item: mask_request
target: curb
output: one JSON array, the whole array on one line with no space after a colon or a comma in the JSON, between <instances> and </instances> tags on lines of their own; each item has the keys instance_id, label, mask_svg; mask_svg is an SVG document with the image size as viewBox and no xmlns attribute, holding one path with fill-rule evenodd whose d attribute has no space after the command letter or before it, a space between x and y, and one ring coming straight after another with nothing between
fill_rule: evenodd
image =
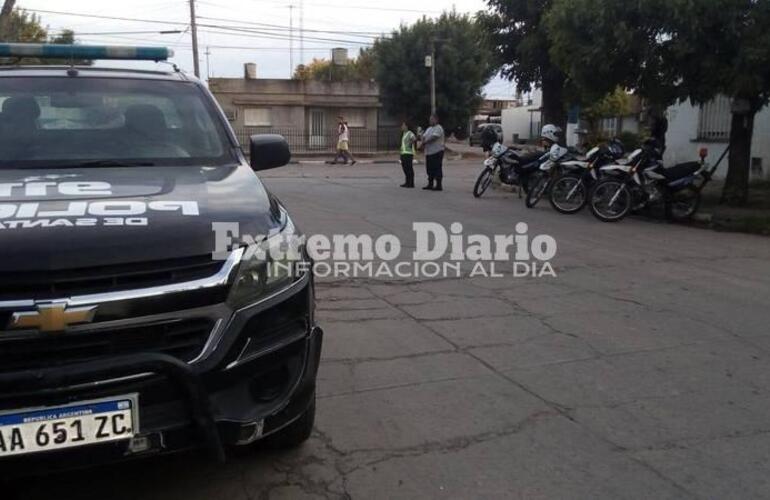
<instances>
[{"instance_id":1,"label":"curb","mask_svg":"<svg viewBox=\"0 0 770 500\"><path fill-rule=\"evenodd\" d=\"M332 164L327 160L306 160L302 159L300 160L294 160L290 161L290 164L297 165L314 165L325 166L348 167L351 165L339 164ZM399 160L367 160L357 160L354 166L359 165L400 165ZM413 164L417 165L425 162L420 160L415 160Z\"/></svg>"}]
</instances>

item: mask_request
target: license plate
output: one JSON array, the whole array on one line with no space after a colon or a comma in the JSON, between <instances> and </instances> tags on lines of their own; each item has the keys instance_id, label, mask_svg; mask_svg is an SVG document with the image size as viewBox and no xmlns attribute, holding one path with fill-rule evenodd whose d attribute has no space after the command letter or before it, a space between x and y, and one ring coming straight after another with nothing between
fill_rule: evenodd
<instances>
[{"instance_id":1,"label":"license plate","mask_svg":"<svg viewBox=\"0 0 770 500\"><path fill-rule=\"evenodd\" d=\"M58 407L29 409L0 412L0 458L9 456L35 453L131 439L138 432L138 395L133 395L79 403Z\"/></svg>"}]
</instances>

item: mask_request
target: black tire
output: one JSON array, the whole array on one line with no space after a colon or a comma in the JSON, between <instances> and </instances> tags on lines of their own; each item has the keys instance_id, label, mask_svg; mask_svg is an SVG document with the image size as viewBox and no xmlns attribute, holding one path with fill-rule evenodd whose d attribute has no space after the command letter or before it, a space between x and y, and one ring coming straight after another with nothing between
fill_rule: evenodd
<instances>
[{"instance_id":1,"label":"black tire","mask_svg":"<svg viewBox=\"0 0 770 500\"><path fill-rule=\"evenodd\" d=\"M665 205L665 215L668 220L678 222L684 222L690 220L697 211L699 207L701 199L700 191L693 186L689 186L672 193L667 199Z\"/></svg>"},{"instance_id":2,"label":"black tire","mask_svg":"<svg viewBox=\"0 0 770 500\"><path fill-rule=\"evenodd\" d=\"M279 450L296 448L305 442L311 435L314 425L316 409L315 394L314 394L311 402L307 409L294 421L290 424L277 432L266 437L260 441L261 445L269 449Z\"/></svg>"},{"instance_id":3,"label":"black tire","mask_svg":"<svg viewBox=\"0 0 770 500\"><path fill-rule=\"evenodd\" d=\"M547 192L549 185L549 181L550 179L548 175L541 173L535 174L534 179L530 181L530 188L527 194L525 201L527 208L533 208Z\"/></svg>"},{"instance_id":4,"label":"black tire","mask_svg":"<svg viewBox=\"0 0 770 500\"><path fill-rule=\"evenodd\" d=\"M494 170L488 167L486 167L479 176L475 184L473 191L474 197L478 198L482 196L492 182L494 173Z\"/></svg>"},{"instance_id":5,"label":"black tire","mask_svg":"<svg viewBox=\"0 0 770 500\"><path fill-rule=\"evenodd\" d=\"M628 215L632 207L632 196L628 188L623 180L609 179L605 179L596 184L589 195L589 206L591 211L595 217L603 222L618 222ZM610 206L612 199L616 194L618 195L614 203Z\"/></svg>"},{"instance_id":6,"label":"black tire","mask_svg":"<svg viewBox=\"0 0 770 500\"><path fill-rule=\"evenodd\" d=\"M574 174L565 174L554 181L551 187L549 195L549 200L553 208L557 211L563 214L575 214L584 208L588 201L588 188L582 176Z\"/></svg>"}]
</instances>

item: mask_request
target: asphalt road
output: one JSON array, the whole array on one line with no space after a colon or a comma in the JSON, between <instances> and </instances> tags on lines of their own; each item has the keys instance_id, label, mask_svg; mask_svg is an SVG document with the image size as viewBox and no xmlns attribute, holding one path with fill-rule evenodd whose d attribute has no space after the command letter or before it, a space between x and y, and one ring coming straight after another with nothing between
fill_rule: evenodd
<instances>
[{"instance_id":1,"label":"asphalt road","mask_svg":"<svg viewBox=\"0 0 770 500\"><path fill-rule=\"evenodd\" d=\"M468 162L448 165L444 193L399 189L400 171L396 165L349 167L294 166L263 175L307 233L394 233L413 243L412 221L461 222L468 233L512 233L516 222L528 222L531 234L550 234L559 244L553 263L558 277L529 278L517 277L405 280L372 279L324 280L318 286L319 314L327 335L319 383L317 430L307 445L293 452L245 453L220 466L192 454L46 479L23 485L21 498L203 499L312 498L770 498L770 240L762 237L714 232L642 219L603 225L586 213L570 217L557 214L546 204L529 211L513 193L498 190L477 201L469 194L479 167Z\"/></svg>"}]
</instances>

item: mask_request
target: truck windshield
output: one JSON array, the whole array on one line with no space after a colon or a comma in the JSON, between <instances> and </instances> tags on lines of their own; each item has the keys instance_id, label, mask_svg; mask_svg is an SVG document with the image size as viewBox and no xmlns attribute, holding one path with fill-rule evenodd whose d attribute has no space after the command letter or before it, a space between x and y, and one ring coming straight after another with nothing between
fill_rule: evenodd
<instances>
[{"instance_id":1,"label":"truck windshield","mask_svg":"<svg viewBox=\"0 0 770 500\"><path fill-rule=\"evenodd\" d=\"M131 79L79 77L2 77L0 83L0 169L35 167L115 166L132 165L153 166L220 165L236 161L233 150L214 105L201 89L189 82Z\"/></svg>"}]
</instances>

